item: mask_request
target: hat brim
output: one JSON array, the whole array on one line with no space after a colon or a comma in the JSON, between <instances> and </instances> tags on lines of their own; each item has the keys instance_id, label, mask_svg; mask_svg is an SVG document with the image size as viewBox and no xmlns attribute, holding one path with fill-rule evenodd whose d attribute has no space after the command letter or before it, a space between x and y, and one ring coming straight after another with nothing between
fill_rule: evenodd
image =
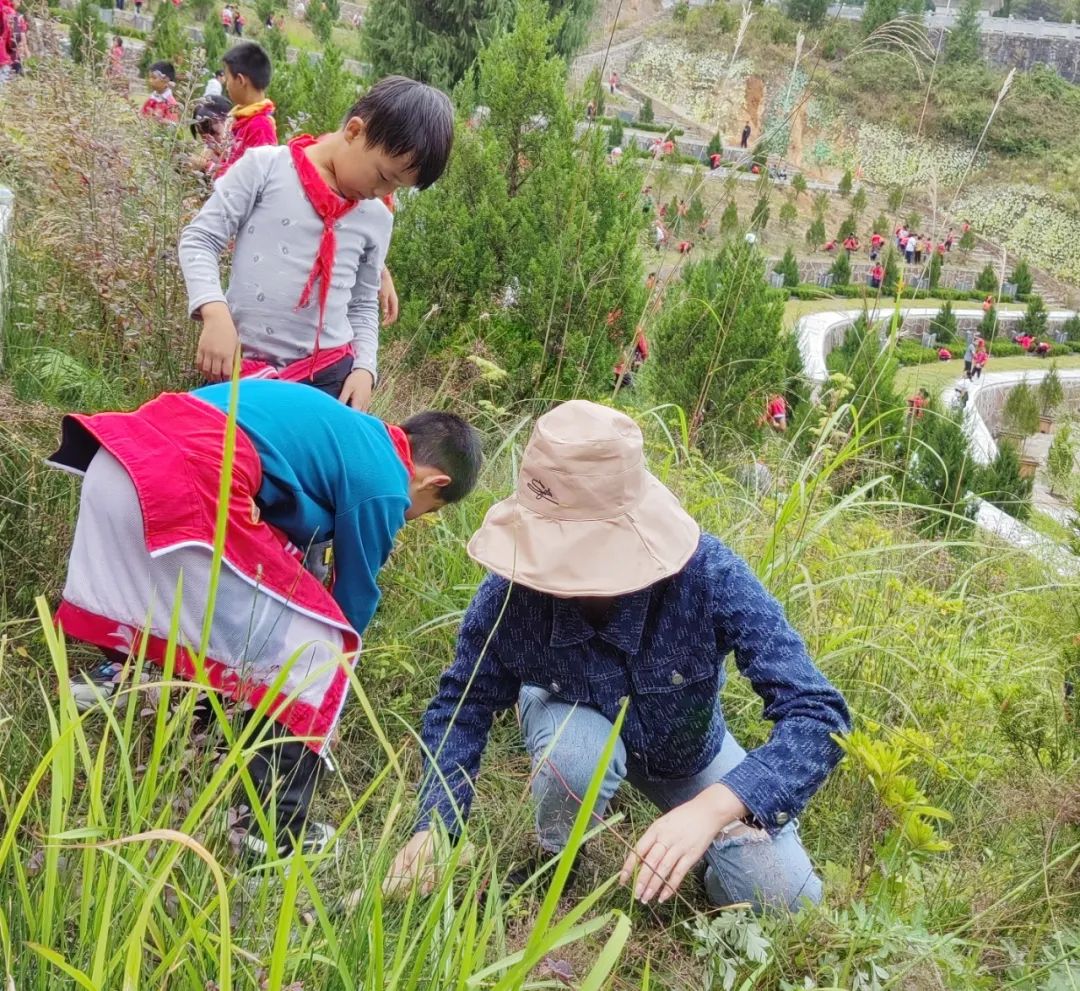
<instances>
[{"instance_id":1,"label":"hat brim","mask_svg":"<svg viewBox=\"0 0 1080 991\"><path fill-rule=\"evenodd\" d=\"M681 571L698 547L701 528L660 481L647 472L643 497L631 513L605 520L568 521L556 519L531 511L516 495L492 505L467 547L472 559L496 574L534 590L559 597L614 596L636 592Z\"/></svg>"}]
</instances>

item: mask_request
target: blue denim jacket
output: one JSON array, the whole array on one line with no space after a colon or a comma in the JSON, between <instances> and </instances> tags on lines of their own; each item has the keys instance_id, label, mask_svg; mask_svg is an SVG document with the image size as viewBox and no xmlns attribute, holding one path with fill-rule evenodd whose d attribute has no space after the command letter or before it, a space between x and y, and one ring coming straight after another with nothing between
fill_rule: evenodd
<instances>
[{"instance_id":1,"label":"blue denim jacket","mask_svg":"<svg viewBox=\"0 0 1080 991\"><path fill-rule=\"evenodd\" d=\"M844 699L813 664L802 641L788 623L779 603L768 593L746 563L714 536L703 534L695 554L681 572L642 591L620 597L604 629L594 630L572 601L536 592L491 575L483 582L468 609L460 629L455 660L445 673L423 720L422 739L427 752L435 756L438 775L427 761L421 791L419 828L425 828L436 814L453 834L469 813L475 780L495 712L514 706L522 683L536 685L569 702L590 706L614 721L624 699L630 699L621 734L630 758L646 776L658 779L689 777L703 770L718 754L726 729L718 694L725 678L724 660L733 650L738 667L764 701L764 717L775 724L767 743L752 751L722 780L743 802L758 825L775 832L799 813L839 760L842 752L830 735L849 729L849 714Z\"/></svg>"}]
</instances>

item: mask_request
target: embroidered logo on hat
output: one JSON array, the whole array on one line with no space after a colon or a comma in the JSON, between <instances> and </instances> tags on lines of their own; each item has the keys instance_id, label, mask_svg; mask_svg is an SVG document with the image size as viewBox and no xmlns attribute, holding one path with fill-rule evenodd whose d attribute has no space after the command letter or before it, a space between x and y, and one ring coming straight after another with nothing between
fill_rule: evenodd
<instances>
[{"instance_id":1,"label":"embroidered logo on hat","mask_svg":"<svg viewBox=\"0 0 1080 991\"><path fill-rule=\"evenodd\" d=\"M555 505L559 505L558 501L554 496L550 488L545 485L542 481L534 478L528 484L528 489L535 495L537 500L546 500Z\"/></svg>"}]
</instances>

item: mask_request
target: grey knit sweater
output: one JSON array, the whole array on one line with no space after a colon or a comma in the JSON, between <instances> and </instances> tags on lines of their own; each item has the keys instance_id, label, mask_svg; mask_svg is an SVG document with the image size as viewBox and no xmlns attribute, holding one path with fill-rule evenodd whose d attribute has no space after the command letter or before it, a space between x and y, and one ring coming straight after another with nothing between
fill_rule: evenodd
<instances>
[{"instance_id":1,"label":"grey knit sweater","mask_svg":"<svg viewBox=\"0 0 1080 991\"><path fill-rule=\"evenodd\" d=\"M305 196L287 146L251 148L216 184L213 194L179 238L179 257L189 296L189 313L196 318L206 302L226 302L239 332L244 357L263 360L278 368L313 353L318 317L318 284L307 307L296 308L318 251L324 225ZM355 350L354 366L376 374L379 325L378 292L393 225L392 213L379 200L363 201L336 223L337 248L319 347L324 351L352 342ZM235 237L229 290L222 291L219 258Z\"/></svg>"}]
</instances>

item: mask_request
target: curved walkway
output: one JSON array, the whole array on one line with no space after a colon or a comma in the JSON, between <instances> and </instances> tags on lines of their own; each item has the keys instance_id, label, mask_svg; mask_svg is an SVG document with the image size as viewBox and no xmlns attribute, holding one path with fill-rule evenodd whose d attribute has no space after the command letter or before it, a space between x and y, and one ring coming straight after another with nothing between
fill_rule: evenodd
<instances>
[{"instance_id":1,"label":"curved walkway","mask_svg":"<svg viewBox=\"0 0 1080 991\"><path fill-rule=\"evenodd\" d=\"M987 502L980 502L975 521L977 527L1019 549L1032 554L1063 577L1080 575L1080 559L1056 542L1046 537ZM826 361L829 351L842 341L845 332L864 311L861 307L807 314L796 322L795 329L807 377L817 385L826 382L829 374ZM965 430L971 442L973 459L982 464L988 463L997 455L997 444L978 407L978 393L1014 386L1025 380L1036 384L1050 369L1036 369L1028 371L989 373L968 385L969 399L965 412ZM939 309L913 305L900 308L903 316L935 316ZM888 306L867 311L872 321L876 323L891 317L895 307ZM1057 370L1062 381L1080 383L1080 369ZM943 398L947 404L954 405L957 401L955 389L961 378L944 389ZM960 309L952 311L959 318L983 318L981 309ZM1015 320L1022 316L1024 311L999 311L999 320ZM1060 321L1072 315L1072 311L1052 311L1051 320Z\"/></svg>"}]
</instances>

